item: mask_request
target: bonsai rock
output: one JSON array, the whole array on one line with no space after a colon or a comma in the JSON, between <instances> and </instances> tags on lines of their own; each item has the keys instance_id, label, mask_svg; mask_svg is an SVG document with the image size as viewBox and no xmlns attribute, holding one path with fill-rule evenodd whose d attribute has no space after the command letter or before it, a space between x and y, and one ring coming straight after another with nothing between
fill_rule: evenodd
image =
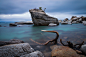
<instances>
[{"instance_id":1,"label":"bonsai rock","mask_svg":"<svg viewBox=\"0 0 86 57\"><path fill-rule=\"evenodd\" d=\"M53 23L59 25L58 19L47 15L43 10L36 9L32 9L28 11L31 13L32 20L34 24L34 25L43 26L47 26L51 23Z\"/></svg>"}]
</instances>

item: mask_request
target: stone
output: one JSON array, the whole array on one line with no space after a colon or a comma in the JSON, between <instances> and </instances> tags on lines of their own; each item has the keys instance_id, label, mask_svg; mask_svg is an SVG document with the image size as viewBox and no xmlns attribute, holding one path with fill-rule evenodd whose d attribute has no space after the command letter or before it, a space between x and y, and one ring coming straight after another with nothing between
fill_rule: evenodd
<instances>
[{"instance_id":1,"label":"stone","mask_svg":"<svg viewBox=\"0 0 86 57\"><path fill-rule=\"evenodd\" d=\"M51 23L47 26L57 26L57 24Z\"/></svg>"},{"instance_id":2,"label":"stone","mask_svg":"<svg viewBox=\"0 0 86 57\"><path fill-rule=\"evenodd\" d=\"M63 22L61 21L63 20L58 20L59 23Z\"/></svg>"},{"instance_id":3,"label":"stone","mask_svg":"<svg viewBox=\"0 0 86 57\"><path fill-rule=\"evenodd\" d=\"M53 45L55 46L50 46L51 50L52 48L51 54L52 52L52 57L81 57L76 53L77 52L72 49L66 46L61 46Z\"/></svg>"},{"instance_id":4,"label":"stone","mask_svg":"<svg viewBox=\"0 0 86 57\"><path fill-rule=\"evenodd\" d=\"M53 23L59 25L58 19L47 15L43 10L36 9L32 9L28 11L31 13L32 20L34 24L34 25L41 26L47 26L51 23Z\"/></svg>"},{"instance_id":5,"label":"stone","mask_svg":"<svg viewBox=\"0 0 86 57\"><path fill-rule=\"evenodd\" d=\"M68 22L66 22L62 21L61 24L68 24Z\"/></svg>"},{"instance_id":6,"label":"stone","mask_svg":"<svg viewBox=\"0 0 86 57\"><path fill-rule=\"evenodd\" d=\"M82 21L82 24L86 25L86 21Z\"/></svg>"},{"instance_id":7,"label":"stone","mask_svg":"<svg viewBox=\"0 0 86 57\"><path fill-rule=\"evenodd\" d=\"M86 54L86 44L85 44L81 46L81 51Z\"/></svg>"},{"instance_id":8,"label":"stone","mask_svg":"<svg viewBox=\"0 0 86 57\"><path fill-rule=\"evenodd\" d=\"M35 51L34 50L29 44L30 43L21 43L19 44L14 44L2 46L0 48L0 57L18 57L23 55L28 54Z\"/></svg>"},{"instance_id":9,"label":"stone","mask_svg":"<svg viewBox=\"0 0 86 57\"><path fill-rule=\"evenodd\" d=\"M0 46L12 44L24 43L24 41L16 39L12 39L9 41L0 41Z\"/></svg>"},{"instance_id":10,"label":"stone","mask_svg":"<svg viewBox=\"0 0 86 57\"><path fill-rule=\"evenodd\" d=\"M16 24L10 23L9 26L18 26Z\"/></svg>"},{"instance_id":11,"label":"stone","mask_svg":"<svg viewBox=\"0 0 86 57\"><path fill-rule=\"evenodd\" d=\"M33 22L29 21L25 22L15 22L15 24L22 25L26 24L27 25L33 24Z\"/></svg>"},{"instance_id":12,"label":"stone","mask_svg":"<svg viewBox=\"0 0 86 57\"><path fill-rule=\"evenodd\" d=\"M44 55L39 51L34 51L34 52L27 54L20 56L21 57L44 57Z\"/></svg>"}]
</instances>

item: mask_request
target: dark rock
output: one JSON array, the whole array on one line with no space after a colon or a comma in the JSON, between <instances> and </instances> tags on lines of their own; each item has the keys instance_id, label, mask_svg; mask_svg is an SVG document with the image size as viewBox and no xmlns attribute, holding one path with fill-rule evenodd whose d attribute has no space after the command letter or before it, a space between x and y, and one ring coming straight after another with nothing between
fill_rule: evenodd
<instances>
[{"instance_id":1,"label":"dark rock","mask_svg":"<svg viewBox=\"0 0 86 57\"><path fill-rule=\"evenodd\" d=\"M59 46L55 45L50 47L52 49L51 54L52 52L52 57L55 57L53 56L58 57L79 57L81 56L77 54L76 51L75 51L72 49L66 46Z\"/></svg>"},{"instance_id":2,"label":"dark rock","mask_svg":"<svg viewBox=\"0 0 86 57\"><path fill-rule=\"evenodd\" d=\"M1 24L0 27L2 27Z\"/></svg>"},{"instance_id":3,"label":"dark rock","mask_svg":"<svg viewBox=\"0 0 86 57\"><path fill-rule=\"evenodd\" d=\"M0 41L0 46L12 44L24 43L24 41L16 39L13 39L9 41Z\"/></svg>"},{"instance_id":4,"label":"dark rock","mask_svg":"<svg viewBox=\"0 0 86 57\"><path fill-rule=\"evenodd\" d=\"M51 23L53 23L59 25L58 19L53 17L48 16L43 10L36 10L32 9L28 11L31 13L32 20L34 24L34 25L43 26L47 26Z\"/></svg>"},{"instance_id":5,"label":"dark rock","mask_svg":"<svg viewBox=\"0 0 86 57\"><path fill-rule=\"evenodd\" d=\"M15 24L22 25L26 24L27 25L33 24L33 22L15 22Z\"/></svg>"},{"instance_id":6,"label":"dark rock","mask_svg":"<svg viewBox=\"0 0 86 57\"><path fill-rule=\"evenodd\" d=\"M18 26L16 24L10 23L9 26Z\"/></svg>"}]
</instances>

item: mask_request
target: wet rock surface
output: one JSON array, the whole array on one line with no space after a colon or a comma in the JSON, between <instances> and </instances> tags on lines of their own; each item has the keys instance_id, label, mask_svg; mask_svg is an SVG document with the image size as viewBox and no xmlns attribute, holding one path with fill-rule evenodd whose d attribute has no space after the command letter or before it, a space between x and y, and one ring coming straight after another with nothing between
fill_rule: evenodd
<instances>
[{"instance_id":1,"label":"wet rock surface","mask_svg":"<svg viewBox=\"0 0 86 57\"><path fill-rule=\"evenodd\" d=\"M52 52L52 57L55 57L53 56L58 57L81 57L76 53L77 52L72 49L68 47L64 46L59 46L55 45L50 47L52 49L51 54Z\"/></svg>"},{"instance_id":2,"label":"wet rock surface","mask_svg":"<svg viewBox=\"0 0 86 57\"><path fill-rule=\"evenodd\" d=\"M47 15L43 10L36 9L32 9L28 11L31 13L32 20L34 24L34 25L43 26L47 26L51 23L53 23L59 25L58 19Z\"/></svg>"}]
</instances>

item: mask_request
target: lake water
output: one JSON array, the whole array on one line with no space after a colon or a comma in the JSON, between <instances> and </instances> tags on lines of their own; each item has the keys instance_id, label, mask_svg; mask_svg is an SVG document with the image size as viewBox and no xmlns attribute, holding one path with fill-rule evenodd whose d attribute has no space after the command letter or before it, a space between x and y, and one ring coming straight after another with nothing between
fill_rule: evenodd
<instances>
[{"instance_id":1,"label":"lake water","mask_svg":"<svg viewBox=\"0 0 86 57\"><path fill-rule=\"evenodd\" d=\"M41 26L27 25L19 25L16 27L9 27L9 23L7 22L1 22L0 25L3 27L0 27L0 41L9 41L11 39L19 39L25 41L23 42L28 42L35 50L39 50L43 52L43 53L47 53L51 51L50 46L52 45L50 44L49 44L46 46L41 45L37 44L30 40L33 39L35 41L36 41L40 43L45 43L46 41L54 39L56 36L56 34L48 32L43 32L40 30L48 30L57 31L59 34L60 35L58 41L58 45L61 45L59 41L61 39L62 39L63 43L68 44L65 42L70 41L74 44L78 43L82 43L80 42L85 41L85 45L86 43L86 26L82 25L84 24L79 24L65 25L61 25L61 24L58 26L51 27L49 26ZM5 26L7 27L4 27Z\"/></svg>"}]
</instances>

